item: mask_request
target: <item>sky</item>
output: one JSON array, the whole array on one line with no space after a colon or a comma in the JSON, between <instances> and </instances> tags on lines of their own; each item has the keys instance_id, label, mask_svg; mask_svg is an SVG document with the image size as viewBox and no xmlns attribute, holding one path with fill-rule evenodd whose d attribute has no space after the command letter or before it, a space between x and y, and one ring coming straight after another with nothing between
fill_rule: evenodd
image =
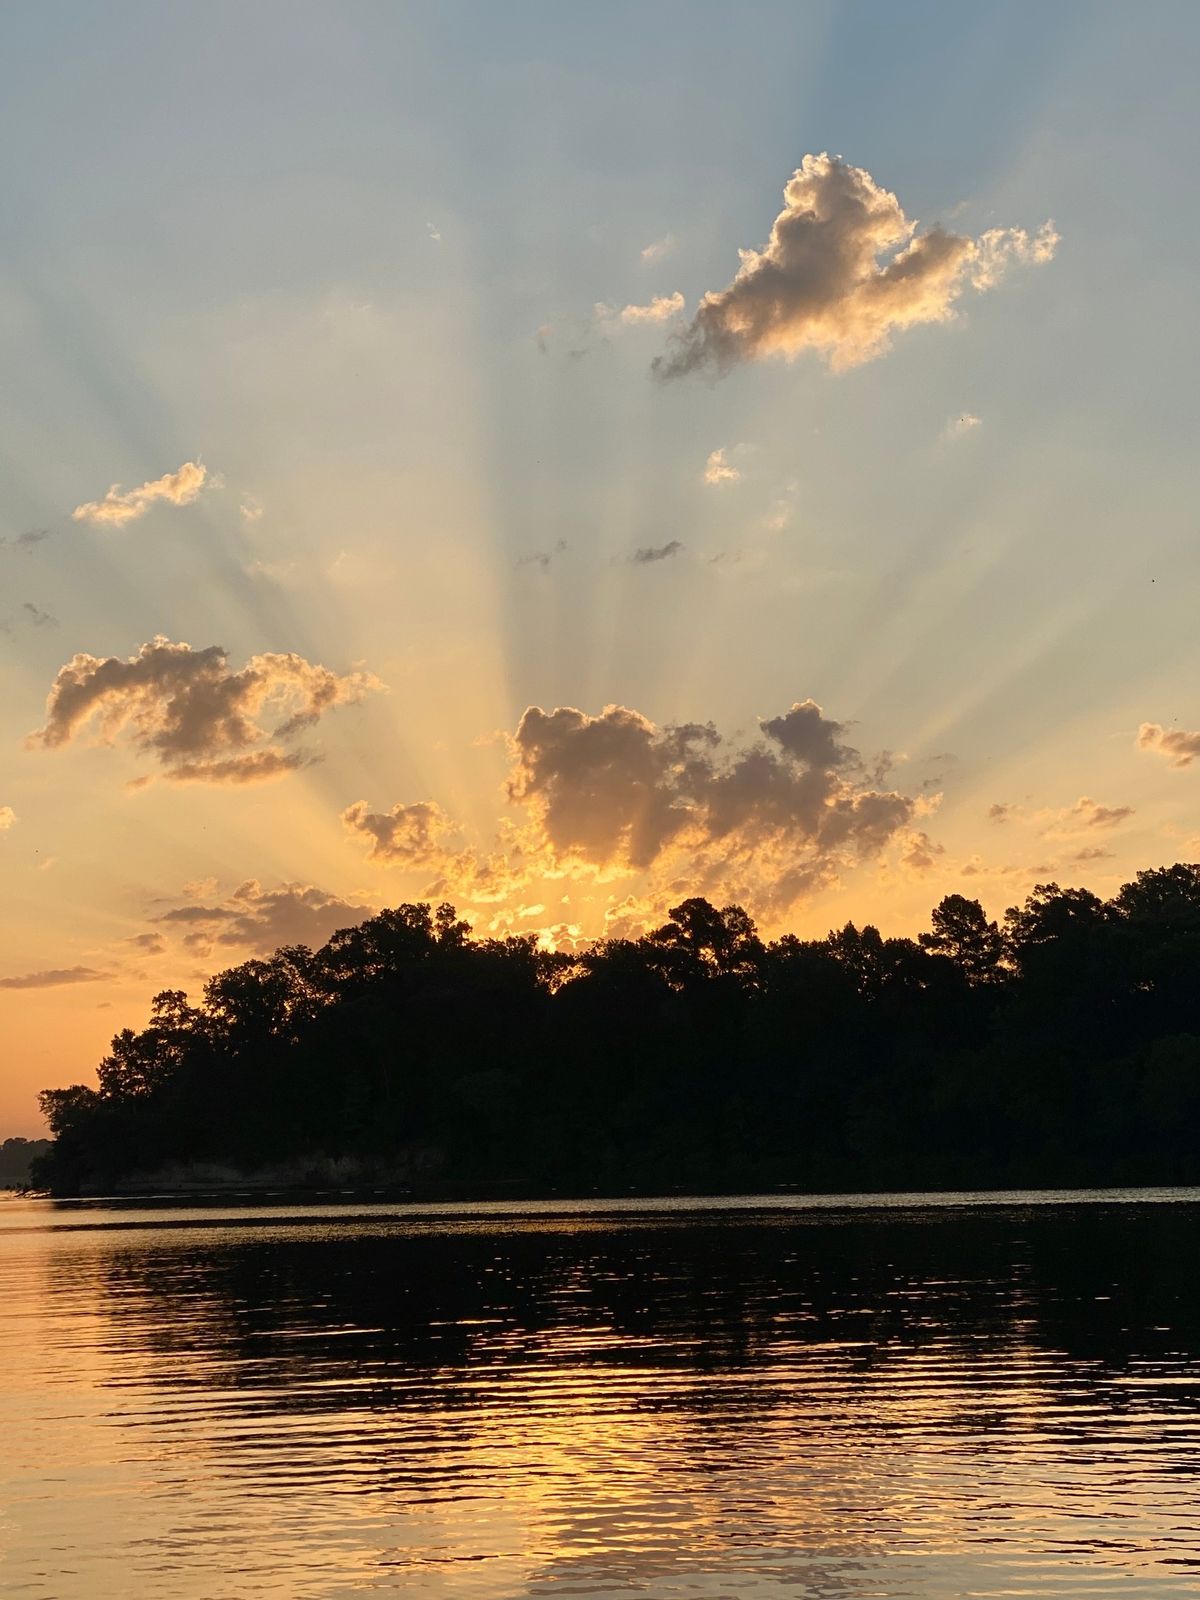
<instances>
[{"instance_id":1,"label":"sky","mask_svg":"<svg viewBox=\"0 0 1200 1600\"><path fill-rule=\"evenodd\" d=\"M977 896L994 917L1046 880L1110 893L1141 868L1200 858L1200 706L1195 375L1199 12L1192 4L438 4L260 4L63 4L8 9L0 21L0 171L5 199L0 277L0 1136L39 1133L38 1088L88 1081L115 1030L144 1023L151 997L287 943L310 944L390 903L452 900L480 935L533 932L560 949L653 926L688 893L745 905L764 932L819 936L850 919L913 935L946 892Z\"/></svg>"}]
</instances>

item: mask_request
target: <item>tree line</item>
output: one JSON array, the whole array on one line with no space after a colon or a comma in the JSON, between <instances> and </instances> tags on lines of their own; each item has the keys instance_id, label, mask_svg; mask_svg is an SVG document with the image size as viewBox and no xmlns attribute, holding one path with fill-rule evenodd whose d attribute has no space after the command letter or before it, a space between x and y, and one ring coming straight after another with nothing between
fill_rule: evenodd
<instances>
[{"instance_id":1,"label":"tree line","mask_svg":"<svg viewBox=\"0 0 1200 1600\"><path fill-rule=\"evenodd\" d=\"M476 940L449 905L405 904L337 933L319 950L290 946L214 975L197 1006L180 990L157 995L146 1028L118 1033L91 1086L45 1090L40 1099L54 1142L34 1166L35 1181L57 1193L99 1192L214 1163L242 1173L316 1170L334 1160L365 1179L438 1193L687 1188L702 1191L795 1187L813 1190L1198 1182L1200 1178L1200 863L1143 871L1106 901L1087 890L1042 884L998 923L962 894L944 897L919 938L884 938L875 927L850 924L822 939L761 939L745 910L688 898L644 938L603 940L576 954L542 950L535 935Z\"/></svg>"},{"instance_id":2,"label":"tree line","mask_svg":"<svg viewBox=\"0 0 1200 1600\"><path fill-rule=\"evenodd\" d=\"M16 1135L0 1142L0 1188L23 1189L31 1184L31 1170L34 1162L49 1150L49 1142L43 1139L30 1140Z\"/></svg>"}]
</instances>

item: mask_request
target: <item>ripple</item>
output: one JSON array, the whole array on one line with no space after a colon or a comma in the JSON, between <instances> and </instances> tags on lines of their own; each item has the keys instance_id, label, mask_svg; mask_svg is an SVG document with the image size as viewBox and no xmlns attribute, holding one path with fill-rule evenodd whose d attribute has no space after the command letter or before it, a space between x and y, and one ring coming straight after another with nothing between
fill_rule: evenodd
<instances>
[{"instance_id":1,"label":"ripple","mask_svg":"<svg viewBox=\"0 0 1200 1600\"><path fill-rule=\"evenodd\" d=\"M546 1597L647 1595L772 1600L799 1592L836 1598L1194 1595L1200 1576L1200 1296L1192 1269L1200 1196L1157 1191L1146 1197L839 1197L829 1200L568 1204L515 1207L5 1207L0 1224L4 1457L0 1462L0 1554L7 1593L55 1600L135 1594L153 1600L272 1596Z\"/></svg>"}]
</instances>

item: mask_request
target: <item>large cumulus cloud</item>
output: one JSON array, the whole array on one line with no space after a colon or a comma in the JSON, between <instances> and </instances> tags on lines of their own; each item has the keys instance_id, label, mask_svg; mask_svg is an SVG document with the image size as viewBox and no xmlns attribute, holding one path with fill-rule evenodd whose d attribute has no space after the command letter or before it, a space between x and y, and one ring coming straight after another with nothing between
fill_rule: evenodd
<instances>
[{"instance_id":1,"label":"large cumulus cloud","mask_svg":"<svg viewBox=\"0 0 1200 1600\"><path fill-rule=\"evenodd\" d=\"M920 324L947 321L965 287L993 288L1012 262L1041 263L1052 258L1059 238L1049 222L1032 236L1022 229L991 229L974 239L936 226L919 233L894 194L878 185L869 172L828 154L807 155L784 189L785 207L776 219L764 249L740 251L742 266L727 289L706 294L692 320L653 367L659 377L673 378L702 369L720 375L737 364L776 355L792 358L809 349L818 352L834 370L852 367L885 353L895 332Z\"/></svg>"},{"instance_id":2,"label":"large cumulus cloud","mask_svg":"<svg viewBox=\"0 0 1200 1600\"><path fill-rule=\"evenodd\" d=\"M342 675L293 653L269 653L252 656L241 670L230 671L226 650L215 645L199 649L158 636L128 659L77 654L59 670L48 696L45 725L30 736L30 744L51 749L66 746L92 727L109 743L124 735L139 751L156 756L165 776L175 781L248 783L284 775L312 758L288 744L332 708L357 702L379 682L361 670ZM268 712L280 719L268 730L259 720Z\"/></svg>"},{"instance_id":3,"label":"large cumulus cloud","mask_svg":"<svg viewBox=\"0 0 1200 1600\"><path fill-rule=\"evenodd\" d=\"M509 742L512 764L505 789L523 817L490 856L454 846L455 826L432 801L399 806L380 814L360 801L343 815L348 829L369 841L372 860L438 872L446 889L469 898L498 898L538 879L573 876L604 882L640 874L653 898L655 885L740 896L760 909L783 908L858 863L907 838L921 805L907 795L883 787L844 737L845 728L808 699L761 723L759 735L749 741L725 739L709 722L660 727L637 710L611 704L595 716L573 707L527 708Z\"/></svg>"}]
</instances>

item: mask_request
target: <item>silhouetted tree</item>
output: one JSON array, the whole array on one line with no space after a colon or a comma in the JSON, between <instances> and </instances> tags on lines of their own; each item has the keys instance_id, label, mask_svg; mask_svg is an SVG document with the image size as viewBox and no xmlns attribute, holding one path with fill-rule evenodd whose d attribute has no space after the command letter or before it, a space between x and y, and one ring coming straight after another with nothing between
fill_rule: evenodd
<instances>
[{"instance_id":1,"label":"silhouetted tree","mask_svg":"<svg viewBox=\"0 0 1200 1600\"><path fill-rule=\"evenodd\" d=\"M932 931L919 935L920 945L929 951L946 956L960 968L971 984L993 983L999 979L1005 950L1004 939L996 923L988 920L981 904L954 893L945 897L931 913Z\"/></svg>"},{"instance_id":2,"label":"silhouetted tree","mask_svg":"<svg viewBox=\"0 0 1200 1600\"><path fill-rule=\"evenodd\" d=\"M156 996L145 1028L121 1030L98 1069L97 1086L47 1090L41 1098L54 1143L35 1164L36 1180L61 1192L148 1180L169 1163L222 1162L246 1170L284 1163L298 1174L336 1157L385 1182L468 1185L742 1188L782 1183L813 1187L1175 1181L1200 1177L1200 867L1181 865L1142 873L1107 903L1088 891L1041 883L998 929L975 900L951 894L932 912L932 929L914 941L850 923L820 940L762 940L744 910L690 897L653 933L568 954L543 950L534 936L474 940L451 906L403 905L336 933L318 952L291 946L214 975L197 1006L178 990Z\"/></svg>"}]
</instances>

